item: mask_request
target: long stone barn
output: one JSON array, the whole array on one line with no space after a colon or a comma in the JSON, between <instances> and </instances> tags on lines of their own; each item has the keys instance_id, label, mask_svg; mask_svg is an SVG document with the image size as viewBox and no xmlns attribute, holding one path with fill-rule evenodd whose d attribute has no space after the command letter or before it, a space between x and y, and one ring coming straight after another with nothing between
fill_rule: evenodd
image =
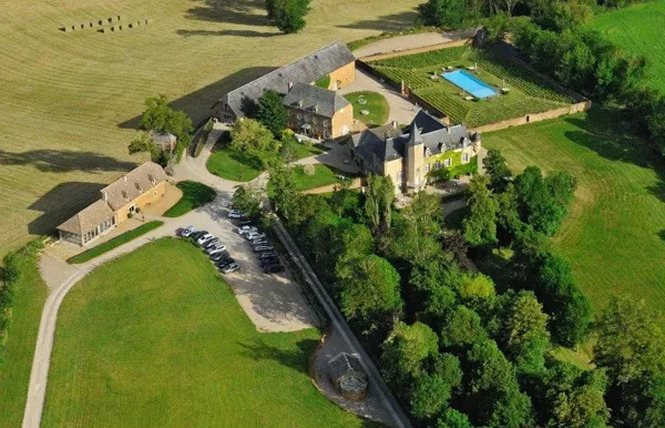
<instances>
[{"instance_id":1,"label":"long stone barn","mask_svg":"<svg viewBox=\"0 0 665 428\"><path fill-rule=\"evenodd\" d=\"M90 205L57 227L60 240L83 246L88 244L129 218L144 207L157 201L164 197L166 190L167 175L161 166L152 162L146 162L111 184L100 190L100 199Z\"/></svg>"},{"instance_id":2,"label":"long stone barn","mask_svg":"<svg viewBox=\"0 0 665 428\"><path fill-rule=\"evenodd\" d=\"M355 80L355 58L346 45L339 42L335 42L223 95L212 107L212 114L223 122L233 122L237 119L252 115L259 99L266 90L274 90L284 97L286 107L290 114L289 124L297 132L302 132L320 138L335 138L348 133L353 121L352 106L334 92ZM319 85L327 83L327 88L313 87L315 81ZM304 88L303 85L311 85L311 89Z\"/></svg>"}]
</instances>

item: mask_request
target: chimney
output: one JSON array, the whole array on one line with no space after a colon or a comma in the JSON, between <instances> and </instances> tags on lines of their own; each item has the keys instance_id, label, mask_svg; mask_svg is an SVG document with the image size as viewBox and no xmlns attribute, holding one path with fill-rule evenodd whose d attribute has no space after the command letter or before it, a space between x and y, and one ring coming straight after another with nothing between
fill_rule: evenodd
<instances>
[{"instance_id":1,"label":"chimney","mask_svg":"<svg viewBox=\"0 0 665 428\"><path fill-rule=\"evenodd\" d=\"M289 81L288 84L288 90L290 91L293 87L294 84L293 81Z\"/></svg>"},{"instance_id":2,"label":"chimney","mask_svg":"<svg viewBox=\"0 0 665 428\"><path fill-rule=\"evenodd\" d=\"M299 100L297 104L298 106L298 107L302 108L303 107L304 101L303 100Z\"/></svg>"},{"instance_id":3,"label":"chimney","mask_svg":"<svg viewBox=\"0 0 665 428\"><path fill-rule=\"evenodd\" d=\"M316 114L318 111L318 105L314 105L313 108L313 110Z\"/></svg>"},{"instance_id":4,"label":"chimney","mask_svg":"<svg viewBox=\"0 0 665 428\"><path fill-rule=\"evenodd\" d=\"M123 182L125 182L126 184L127 180L127 176L125 176L127 175L123 176Z\"/></svg>"},{"instance_id":5,"label":"chimney","mask_svg":"<svg viewBox=\"0 0 665 428\"><path fill-rule=\"evenodd\" d=\"M395 129L399 128L398 127L398 122L396 121L392 121L392 127Z\"/></svg>"}]
</instances>

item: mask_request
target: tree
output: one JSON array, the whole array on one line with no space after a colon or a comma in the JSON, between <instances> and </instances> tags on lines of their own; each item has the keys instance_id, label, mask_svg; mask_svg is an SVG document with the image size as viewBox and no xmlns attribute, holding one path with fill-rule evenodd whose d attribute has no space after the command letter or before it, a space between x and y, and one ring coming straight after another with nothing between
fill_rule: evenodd
<instances>
[{"instance_id":1,"label":"tree","mask_svg":"<svg viewBox=\"0 0 665 428\"><path fill-rule=\"evenodd\" d=\"M348 277L339 279L340 295L340 309L349 320L354 320L372 329L377 325L390 319L401 311L403 304L400 294L400 276L393 266L386 260L376 255L369 255L356 258L348 261Z\"/></svg>"},{"instance_id":2,"label":"tree","mask_svg":"<svg viewBox=\"0 0 665 428\"><path fill-rule=\"evenodd\" d=\"M260 190L255 184L248 183L248 184L236 186L232 199L233 204L235 208L243 212L247 216L255 219L259 217L261 213L261 201L262 195Z\"/></svg>"},{"instance_id":3,"label":"tree","mask_svg":"<svg viewBox=\"0 0 665 428\"><path fill-rule=\"evenodd\" d=\"M604 399L607 381L607 377L603 369L583 370L569 363L554 360L543 376L541 389L535 394L540 401L535 407L538 411L541 426L552 428L575 427L605 427L609 418L609 412Z\"/></svg>"},{"instance_id":4,"label":"tree","mask_svg":"<svg viewBox=\"0 0 665 428\"><path fill-rule=\"evenodd\" d=\"M549 347L549 333L547 329L547 315L542 312L542 307L532 292L522 292L516 295L505 316L501 341L503 348L507 355L515 364L518 373L535 374L542 373L545 369L545 354Z\"/></svg>"},{"instance_id":5,"label":"tree","mask_svg":"<svg viewBox=\"0 0 665 428\"><path fill-rule=\"evenodd\" d=\"M471 180L469 187L469 204L471 212L469 217L464 220L463 224L465 238L470 245L477 246L483 246L492 244L497 241L496 233L497 211L498 206L490 191L487 187L489 183L489 178L485 175L477 174Z\"/></svg>"},{"instance_id":6,"label":"tree","mask_svg":"<svg viewBox=\"0 0 665 428\"><path fill-rule=\"evenodd\" d=\"M417 417L424 419L433 417L441 411L447 404L451 395L451 386L444 381L440 376L425 374L416 379L410 394L410 401L411 413Z\"/></svg>"},{"instance_id":7,"label":"tree","mask_svg":"<svg viewBox=\"0 0 665 428\"><path fill-rule=\"evenodd\" d=\"M268 193L275 208L291 225L298 226L302 223L296 214L298 209L299 194L295 187L290 169L281 160L277 159L269 164L269 172Z\"/></svg>"},{"instance_id":8,"label":"tree","mask_svg":"<svg viewBox=\"0 0 665 428\"><path fill-rule=\"evenodd\" d=\"M402 218L398 220L399 224L392 228L391 240L388 251L396 258L400 258L405 264L424 264L439 258L441 254L441 247L439 241L441 230L441 199L435 195L429 195L420 191L414 198L411 204L405 207L401 212Z\"/></svg>"},{"instance_id":9,"label":"tree","mask_svg":"<svg viewBox=\"0 0 665 428\"><path fill-rule=\"evenodd\" d=\"M468 301L472 301L480 299L485 299L495 296L495 291L494 282L487 276L479 273L474 275L466 274L460 285L458 291L461 299Z\"/></svg>"},{"instance_id":10,"label":"tree","mask_svg":"<svg viewBox=\"0 0 665 428\"><path fill-rule=\"evenodd\" d=\"M385 232L390 226L392 214L391 211L395 195L395 190L390 176L383 177L379 175L369 174L367 178L367 187L365 197L365 213L370 222L370 224L375 232Z\"/></svg>"},{"instance_id":11,"label":"tree","mask_svg":"<svg viewBox=\"0 0 665 428\"><path fill-rule=\"evenodd\" d=\"M473 426L470 422L467 415L458 411L454 409L449 409L438 419L436 427L439 428L473 428Z\"/></svg>"},{"instance_id":12,"label":"tree","mask_svg":"<svg viewBox=\"0 0 665 428\"><path fill-rule=\"evenodd\" d=\"M412 380L422 375L426 372L425 364L427 360L435 357L438 353L438 339L436 333L425 324L419 322L409 325L399 321L382 345L382 353L381 358L384 376L391 386L398 388L393 389L399 391L404 387L408 386Z\"/></svg>"},{"instance_id":13,"label":"tree","mask_svg":"<svg viewBox=\"0 0 665 428\"><path fill-rule=\"evenodd\" d=\"M644 301L635 302L613 299L596 322L597 341L594 347L594 359L597 366L606 369L609 380L609 386L606 396L607 404L612 410L612 423L618 426L634 426L638 427L665 426L665 334L662 327L663 321L661 316L646 306Z\"/></svg>"},{"instance_id":14,"label":"tree","mask_svg":"<svg viewBox=\"0 0 665 428\"><path fill-rule=\"evenodd\" d=\"M487 155L483 161L484 168L490 177L489 187L496 193L500 193L505 190L512 176L510 169L508 168L506 160L498 149L489 149Z\"/></svg>"},{"instance_id":15,"label":"tree","mask_svg":"<svg viewBox=\"0 0 665 428\"><path fill-rule=\"evenodd\" d=\"M158 95L160 96L146 98L145 103L146 109L142 115L139 125L141 129L149 131L156 131L170 133L177 137L177 150L179 156L191 142L191 133L194 129L191 120L184 111L174 111L168 105L168 101L165 95Z\"/></svg>"},{"instance_id":16,"label":"tree","mask_svg":"<svg viewBox=\"0 0 665 428\"><path fill-rule=\"evenodd\" d=\"M255 120L246 118L237 119L230 131L231 141L231 147L235 150L257 156L260 158L267 152L276 150L276 144L272 133L264 126Z\"/></svg>"},{"instance_id":17,"label":"tree","mask_svg":"<svg viewBox=\"0 0 665 428\"><path fill-rule=\"evenodd\" d=\"M435 26L447 29L456 29L460 28L464 25L466 17L465 0L428 0L427 2L418 6L419 16L424 24L430 26Z\"/></svg>"},{"instance_id":18,"label":"tree","mask_svg":"<svg viewBox=\"0 0 665 428\"><path fill-rule=\"evenodd\" d=\"M441 331L441 342L444 347L458 347L475 343L486 338L487 334L482 325L482 321L479 315L473 310L462 305L458 305L452 312L445 323Z\"/></svg>"},{"instance_id":19,"label":"tree","mask_svg":"<svg viewBox=\"0 0 665 428\"><path fill-rule=\"evenodd\" d=\"M259 99L257 109L256 120L272 132L274 138L280 138L287 125L288 113L283 104L281 95L273 90L266 90Z\"/></svg>"},{"instance_id":20,"label":"tree","mask_svg":"<svg viewBox=\"0 0 665 428\"><path fill-rule=\"evenodd\" d=\"M274 25L281 31L287 34L296 33L305 28L306 22L304 18L308 13L310 0L266 0L266 7L269 20Z\"/></svg>"}]
</instances>

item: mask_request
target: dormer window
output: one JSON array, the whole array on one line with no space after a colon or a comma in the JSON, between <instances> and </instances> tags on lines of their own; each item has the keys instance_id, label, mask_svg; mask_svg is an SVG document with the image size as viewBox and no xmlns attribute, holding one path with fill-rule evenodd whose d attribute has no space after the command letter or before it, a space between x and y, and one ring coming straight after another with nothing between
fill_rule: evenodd
<instances>
[{"instance_id":1,"label":"dormer window","mask_svg":"<svg viewBox=\"0 0 665 428\"><path fill-rule=\"evenodd\" d=\"M152 174L148 174L148 178L152 185L155 185L156 183L156 182L153 175Z\"/></svg>"},{"instance_id":2,"label":"dormer window","mask_svg":"<svg viewBox=\"0 0 665 428\"><path fill-rule=\"evenodd\" d=\"M140 185L137 183L135 183L135 186L138 191L142 193L142 191Z\"/></svg>"},{"instance_id":3,"label":"dormer window","mask_svg":"<svg viewBox=\"0 0 665 428\"><path fill-rule=\"evenodd\" d=\"M127 200L129 200L127 192L124 190L123 189L122 194L123 198Z\"/></svg>"},{"instance_id":4,"label":"dormer window","mask_svg":"<svg viewBox=\"0 0 665 428\"><path fill-rule=\"evenodd\" d=\"M431 156L431 152L429 148L427 147L425 147L424 150L424 156L427 157Z\"/></svg>"}]
</instances>

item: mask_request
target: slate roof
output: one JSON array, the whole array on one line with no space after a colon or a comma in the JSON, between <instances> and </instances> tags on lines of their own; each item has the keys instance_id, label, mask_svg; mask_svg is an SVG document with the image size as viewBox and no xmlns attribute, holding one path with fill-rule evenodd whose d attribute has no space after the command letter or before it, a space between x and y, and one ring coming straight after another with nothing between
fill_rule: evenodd
<instances>
[{"instance_id":1,"label":"slate roof","mask_svg":"<svg viewBox=\"0 0 665 428\"><path fill-rule=\"evenodd\" d=\"M265 90L274 90L282 94L287 94L289 87L289 83L310 83L356 60L346 45L339 42L335 42L306 56L267 74L228 93L218 100L229 105L234 114L238 117L245 117L245 109L248 103L256 103Z\"/></svg>"},{"instance_id":2,"label":"slate roof","mask_svg":"<svg viewBox=\"0 0 665 428\"><path fill-rule=\"evenodd\" d=\"M365 131L359 136L354 136L355 152L368 161L375 159L380 163L386 162L405 157L404 148L411 144L423 144L429 151L429 156L464 147L470 143L468 130L462 125L447 126L425 111L420 109L409 127L409 132L399 135L387 135L381 136L381 132L386 126Z\"/></svg>"},{"instance_id":3,"label":"slate roof","mask_svg":"<svg viewBox=\"0 0 665 428\"><path fill-rule=\"evenodd\" d=\"M114 216L114 212L110 208L107 203L102 200L98 200L81 211L57 227L60 230L80 235L89 232L105 221L110 219Z\"/></svg>"},{"instance_id":4,"label":"slate roof","mask_svg":"<svg viewBox=\"0 0 665 428\"><path fill-rule=\"evenodd\" d=\"M283 99L283 105L305 111L310 111L325 117L332 118L336 112L351 104L346 99L335 92L304 83L295 83L293 87Z\"/></svg>"},{"instance_id":5,"label":"slate roof","mask_svg":"<svg viewBox=\"0 0 665 428\"><path fill-rule=\"evenodd\" d=\"M152 141L156 144L171 145L176 143L177 137L171 133L158 131L160 132L153 132L151 135Z\"/></svg>"},{"instance_id":6,"label":"slate roof","mask_svg":"<svg viewBox=\"0 0 665 428\"><path fill-rule=\"evenodd\" d=\"M116 211L149 190L156 185L166 180L167 176L162 167L156 163L150 162L146 162L128 173L124 176L101 190L103 200L106 195L106 200L113 211Z\"/></svg>"}]
</instances>

